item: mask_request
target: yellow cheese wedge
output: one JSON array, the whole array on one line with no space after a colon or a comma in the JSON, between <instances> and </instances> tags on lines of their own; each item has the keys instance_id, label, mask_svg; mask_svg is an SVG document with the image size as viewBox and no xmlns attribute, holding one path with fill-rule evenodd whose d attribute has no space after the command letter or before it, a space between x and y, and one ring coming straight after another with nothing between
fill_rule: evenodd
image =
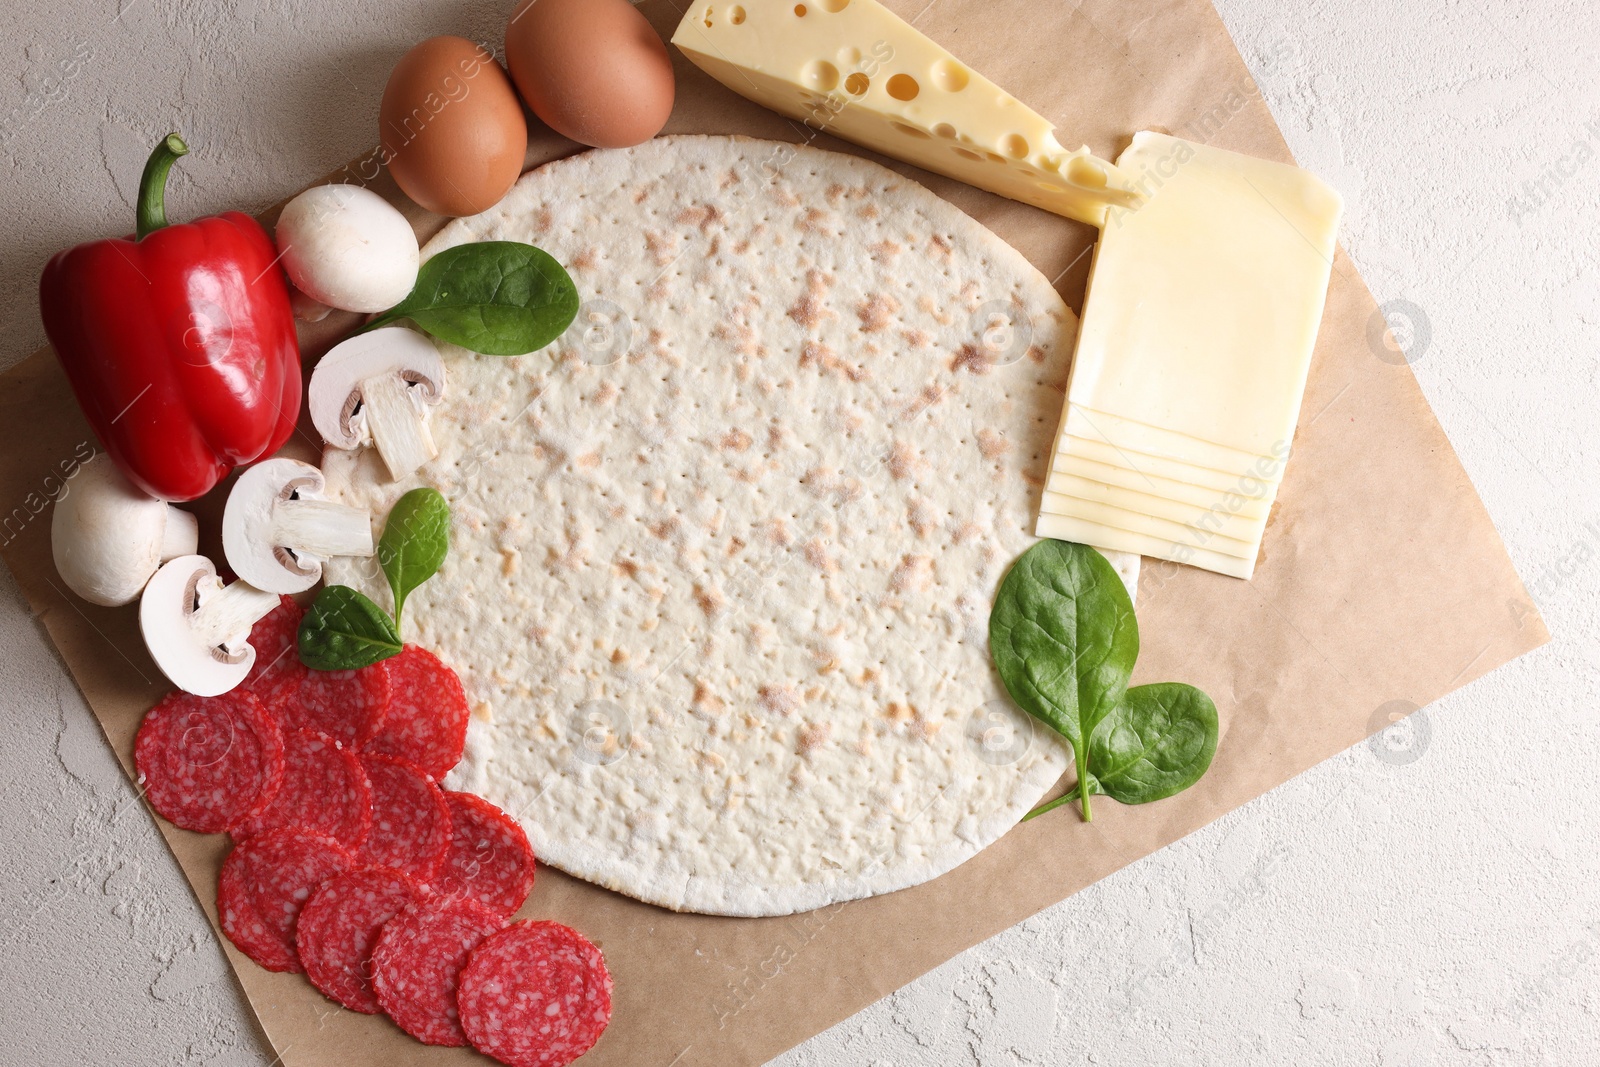
<instances>
[{"instance_id":1,"label":"yellow cheese wedge","mask_svg":"<svg viewBox=\"0 0 1600 1067\"><path fill-rule=\"evenodd\" d=\"M1097 226L1104 222L1108 205L1135 205L1141 197L1116 167L1081 148L1071 152L1058 142L1054 125L925 36L875 0L692 0L671 41L698 67L739 94L780 113L863 146L1006 197Z\"/></svg>"}]
</instances>

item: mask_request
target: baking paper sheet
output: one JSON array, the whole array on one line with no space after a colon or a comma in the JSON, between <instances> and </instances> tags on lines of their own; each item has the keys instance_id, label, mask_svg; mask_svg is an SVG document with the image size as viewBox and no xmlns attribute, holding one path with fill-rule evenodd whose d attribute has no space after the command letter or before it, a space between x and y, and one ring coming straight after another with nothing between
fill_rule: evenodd
<instances>
[{"instance_id":1,"label":"baking paper sheet","mask_svg":"<svg viewBox=\"0 0 1600 1067\"><path fill-rule=\"evenodd\" d=\"M602 945L617 984L614 1024L583 1064L740 1067L760 1063L866 1006L955 955L1224 814L1388 725L1392 712L1426 704L1548 639L1478 498L1405 363L1370 338L1383 334L1378 309L1350 260L1339 254L1294 451L1254 580L1247 583L1169 564L1147 563L1138 602L1143 646L1134 683L1181 678L1210 692L1222 713L1222 738L1211 773L1179 798L1132 809L1105 802L1091 826L1065 812L1021 826L966 865L920 888L783 919L737 919L671 914L542 868L525 914L569 922ZM1137 129L1155 129L1286 162L1291 155L1217 15L1205 1L1043 3L1027 0L889 0L889 6L1060 125L1063 144L1083 143L1112 159ZM133 609L96 609L66 594L49 559L49 505L63 478L94 446L52 356L41 351L0 379L0 423L13 428L0 455L0 550L129 771L137 722L166 688L139 641ZM353 1014L322 998L301 976L270 974L253 965L223 942L264 1030L287 1067L352 1067L485 1062L471 1051L426 1048L381 1019ZM1025 253L1080 308L1092 230L885 159L953 201ZM669 132L740 133L871 154L797 126L732 94L674 55L680 94ZM227 838L192 835L157 821L213 922L216 878ZM339 315L305 333L308 361L354 321ZM674 1L646 0L639 6L667 38L681 15ZM573 152L574 145L535 131L529 165ZM396 199L394 188L368 160L342 173ZM407 206L424 237L442 223ZM294 446L315 458L308 427Z\"/></svg>"}]
</instances>

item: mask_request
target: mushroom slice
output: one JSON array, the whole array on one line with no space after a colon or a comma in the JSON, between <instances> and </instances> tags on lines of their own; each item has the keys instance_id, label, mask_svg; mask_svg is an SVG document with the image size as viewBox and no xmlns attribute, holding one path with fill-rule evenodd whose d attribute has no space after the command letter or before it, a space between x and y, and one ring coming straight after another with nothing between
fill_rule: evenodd
<instances>
[{"instance_id":1,"label":"mushroom slice","mask_svg":"<svg viewBox=\"0 0 1600 1067\"><path fill-rule=\"evenodd\" d=\"M337 345L323 356L314 370L307 393L312 421L327 443L342 449L356 449L369 442L375 446L395 481L407 477L438 454L427 424L427 408L441 400L445 384L444 363L431 340L405 327L388 327L358 335Z\"/></svg>"},{"instance_id":2,"label":"mushroom slice","mask_svg":"<svg viewBox=\"0 0 1600 1067\"><path fill-rule=\"evenodd\" d=\"M371 556L374 552L370 511L325 500L325 477L317 467L293 459L271 459L244 470L229 494L221 528L226 562L240 579L270 593L295 593L311 588L321 577L323 563L331 556Z\"/></svg>"},{"instance_id":3,"label":"mushroom slice","mask_svg":"<svg viewBox=\"0 0 1600 1067\"><path fill-rule=\"evenodd\" d=\"M231 690L244 680L255 660L255 649L247 642L254 623L272 611L280 597L240 581L224 586L211 560L199 555L184 555L164 564L145 587L140 603L140 627L151 656L166 677L183 690L201 696L215 696Z\"/></svg>"},{"instance_id":4,"label":"mushroom slice","mask_svg":"<svg viewBox=\"0 0 1600 1067\"><path fill-rule=\"evenodd\" d=\"M196 552L198 540L196 517L142 492L128 481L107 455L96 455L77 469L56 501L52 521L52 548L56 569L67 586L85 600L101 606L119 606L134 601L163 561Z\"/></svg>"}]
</instances>

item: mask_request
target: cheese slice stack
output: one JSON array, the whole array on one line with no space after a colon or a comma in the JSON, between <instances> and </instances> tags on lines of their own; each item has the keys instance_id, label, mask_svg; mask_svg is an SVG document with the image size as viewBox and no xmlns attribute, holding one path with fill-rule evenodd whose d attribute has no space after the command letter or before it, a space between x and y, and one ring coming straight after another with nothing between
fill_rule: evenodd
<instances>
[{"instance_id":1,"label":"cheese slice stack","mask_svg":"<svg viewBox=\"0 0 1600 1067\"><path fill-rule=\"evenodd\" d=\"M695 65L734 91L780 113L847 140L1006 197L1097 226L1103 224L1108 206L1137 204L1138 195L1113 165L1092 155L1086 146L1070 152L1059 144L1052 124L874 0L693 0L671 40Z\"/></svg>"},{"instance_id":2,"label":"cheese slice stack","mask_svg":"<svg viewBox=\"0 0 1600 1067\"><path fill-rule=\"evenodd\" d=\"M1185 563L1245 579L1251 577L1268 517L1289 456L1332 266L1341 201L1336 193L1305 170L1143 131L1116 163L1146 198L1136 209L1111 209L1096 248L1065 409L1036 528L1038 534Z\"/></svg>"}]
</instances>

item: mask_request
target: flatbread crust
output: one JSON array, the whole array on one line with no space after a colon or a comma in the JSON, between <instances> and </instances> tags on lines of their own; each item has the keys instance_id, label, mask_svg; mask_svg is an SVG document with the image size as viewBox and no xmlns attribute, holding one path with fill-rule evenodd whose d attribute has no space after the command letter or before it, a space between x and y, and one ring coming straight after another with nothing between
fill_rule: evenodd
<instances>
[{"instance_id":1,"label":"flatbread crust","mask_svg":"<svg viewBox=\"0 0 1600 1067\"><path fill-rule=\"evenodd\" d=\"M993 233L916 183L860 158L747 138L683 136L565 159L529 173L491 213L450 223L423 254L478 240L532 241L568 266L586 304L573 328L549 350L507 360L447 348L447 395L431 417L440 456L407 482L390 483L375 453L328 453L329 495L382 514L418 483L438 487L453 506L452 552L440 573L406 601L405 633L460 671L473 709L465 758L446 783L484 796L520 819L541 862L666 908L730 915L782 915L915 885L951 869L1006 832L1069 766L1068 749L1008 702L986 650L989 604L1009 564L1026 548L1061 407L1077 320L1045 278ZM355 585L387 605L387 588L368 560L331 563L329 580Z\"/></svg>"}]
</instances>

